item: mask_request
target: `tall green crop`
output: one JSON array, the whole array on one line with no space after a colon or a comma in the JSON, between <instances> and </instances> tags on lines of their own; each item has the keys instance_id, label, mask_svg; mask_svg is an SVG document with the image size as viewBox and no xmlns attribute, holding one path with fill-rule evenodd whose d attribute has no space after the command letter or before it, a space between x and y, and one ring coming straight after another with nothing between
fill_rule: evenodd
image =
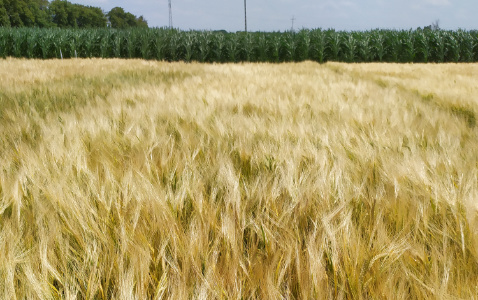
<instances>
[{"instance_id":1,"label":"tall green crop","mask_svg":"<svg viewBox=\"0 0 478 300\"><path fill-rule=\"evenodd\" d=\"M263 33L259 33L255 35L255 38L254 43L256 46L255 50L256 50L255 56L257 61L261 62L265 62L268 61L268 41L266 35Z\"/></svg>"},{"instance_id":2,"label":"tall green crop","mask_svg":"<svg viewBox=\"0 0 478 300\"><path fill-rule=\"evenodd\" d=\"M401 35L401 47L403 50L403 60L406 62L414 62L417 54L417 51L415 43L414 32L410 30L411 31L402 31L400 35Z\"/></svg>"},{"instance_id":3,"label":"tall green crop","mask_svg":"<svg viewBox=\"0 0 478 300\"><path fill-rule=\"evenodd\" d=\"M385 35L384 31L375 30L372 34L371 40L372 42L372 48L374 60L383 61L384 58L386 53Z\"/></svg>"},{"instance_id":4,"label":"tall green crop","mask_svg":"<svg viewBox=\"0 0 478 300\"><path fill-rule=\"evenodd\" d=\"M478 31L471 31L470 34L473 40L473 53L474 53L473 57L473 61L478 61Z\"/></svg>"},{"instance_id":5,"label":"tall green crop","mask_svg":"<svg viewBox=\"0 0 478 300\"><path fill-rule=\"evenodd\" d=\"M281 62L312 60L322 63L328 61L363 62L380 61L396 62L478 62L478 32L461 30L453 31L420 29L416 30L374 30L362 32L347 32L321 29L280 32L231 33L204 31L184 31L166 28L141 28L122 30L110 29L0 28L0 57L51 58L95 57L140 58L172 61L229 62L249 61L254 62Z\"/></svg>"},{"instance_id":6,"label":"tall green crop","mask_svg":"<svg viewBox=\"0 0 478 300\"><path fill-rule=\"evenodd\" d=\"M333 30L329 30L328 33L327 37L327 41L329 52L329 56L330 60L335 61L340 61L339 55L341 48L341 35L340 33Z\"/></svg>"},{"instance_id":7,"label":"tall green crop","mask_svg":"<svg viewBox=\"0 0 478 300\"><path fill-rule=\"evenodd\" d=\"M436 31L432 36L431 42L433 51L434 61L441 63L445 61L446 53L445 33L442 31Z\"/></svg>"},{"instance_id":8,"label":"tall green crop","mask_svg":"<svg viewBox=\"0 0 478 300\"><path fill-rule=\"evenodd\" d=\"M460 54L462 63L463 62L471 62L473 61L474 51L474 40L471 34L462 30L458 30L456 33L460 46Z\"/></svg>"},{"instance_id":9,"label":"tall green crop","mask_svg":"<svg viewBox=\"0 0 478 300\"><path fill-rule=\"evenodd\" d=\"M349 62L354 62L356 58L356 52L359 42L360 44L360 39L356 38L358 37L353 34L355 33L349 33L342 36L344 47L344 56L346 61Z\"/></svg>"},{"instance_id":10,"label":"tall green crop","mask_svg":"<svg viewBox=\"0 0 478 300\"><path fill-rule=\"evenodd\" d=\"M197 38L198 44L198 48L199 52L198 53L198 57L200 62L204 62L207 61L210 53L211 41L210 36L211 38L211 33L206 31L204 31L199 33Z\"/></svg>"},{"instance_id":11,"label":"tall green crop","mask_svg":"<svg viewBox=\"0 0 478 300\"><path fill-rule=\"evenodd\" d=\"M387 57L387 61L392 62L399 62L400 60L401 48L400 37L399 32L395 31L387 31L386 38L386 42L385 42L388 46Z\"/></svg>"},{"instance_id":12,"label":"tall green crop","mask_svg":"<svg viewBox=\"0 0 478 300\"><path fill-rule=\"evenodd\" d=\"M310 31L306 29L303 29L299 31L300 32L296 35L297 41L297 47L295 60L298 61L303 61L308 60L310 56L311 46L311 36Z\"/></svg>"},{"instance_id":13,"label":"tall green crop","mask_svg":"<svg viewBox=\"0 0 478 300\"><path fill-rule=\"evenodd\" d=\"M18 30L14 30L11 32L11 36L13 52L13 56L16 57L21 57L22 55L22 51L26 44L25 33L26 32L22 29Z\"/></svg>"},{"instance_id":14,"label":"tall green crop","mask_svg":"<svg viewBox=\"0 0 478 300\"><path fill-rule=\"evenodd\" d=\"M239 53L239 39L237 34L229 34L227 35L226 46L227 58L229 62L236 62L238 61Z\"/></svg>"},{"instance_id":15,"label":"tall green crop","mask_svg":"<svg viewBox=\"0 0 478 300\"><path fill-rule=\"evenodd\" d=\"M431 50L429 44L429 32L431 32L431 30L420 30L416 32L415 37L415 43L418 51L417 51L420 57L420 61L423 62L427 63L429 59L431 52Z\"/></svg>"},{"instance_id":16,"label":"tall green crop","mask_svg":"<svg viewBox=\"0 0 478 300\"><path fill-rule=\"evenodd\" d=\"M291 32L287 32L281 35L280 61L284 61L289 62L294 60L295 54L297 48L297 44L295 38L295 34Z\"/></svg>"},{"instance_id":17,"label":"tall green crop","mask_svg":"<svg viewBox=\"0 0 478 300\"><path fill-rule=\"evenodd\" d=\"M184 58L186 62L190 62L192 60L194 52L194 46L196 43L196 35L194 32L190 31L191 32L185 32L183 38L183 42L185 54L185 56Z\"/></svg>"},{"instance_id":18,"label":"tall green crop","mask_svg":"<svg viewBox=\"0 0 478 300\"><path fill-rule=\"evenodd\" d=\"M446 37L446 44L448 51L448 61L457 62L460 60L460 46L459 41L455 35L451 32L448 32L447 36Z\"/></svg>"},{"instance_id":19,"label":"tall green crop","mask_svg":"<svg viewBox=\"0 0 478 300\"><path fill-rule=\"evenodd\" d=\"M158 60L163 60L166 58L167 46L167 37L166 30L162 29L154 29L152 39L152 44L153 58L157 59Z\"/></svg>"},{"instance_id":20,"label":"tall green crop","mask_svg":"<svg viewBox=\"0 0 478 300\"><path fill-rule=\"evenodd\" d=\"M326 46L327 44L325 32L320 29L316 29L311 32L311 48L309 52L310 53L310 57L308 57L312 60L319 61L317 62L322 63L326 61Z\"/></svg>"},{"instance_id":21,"label":"tall green crop","mask_svg":"<svg viewBox=\"0 0 478 300\"><path fill-rule=\"evenodd\" d=\"M275 33L276 34L270 34L268 40L269 60L267 61L272 62L278 62L280 58L280 55L279 55L281 43L281 39L279 34Z\"/></svg>"},{"instance_id":22,"label":"tall green crop","mask_svg":"<svg viewBox=\"0 0 478 300\"><path fill-rule=\"evenodd\" d=\"M373 56L372 45L371 46L372 40L372 34L369 32L366 32L362 33L356 33L356 35L360 37L357 42L356 45L358 61L363 62L368 62L372 61Z\"/></svg>"}]
</instances>

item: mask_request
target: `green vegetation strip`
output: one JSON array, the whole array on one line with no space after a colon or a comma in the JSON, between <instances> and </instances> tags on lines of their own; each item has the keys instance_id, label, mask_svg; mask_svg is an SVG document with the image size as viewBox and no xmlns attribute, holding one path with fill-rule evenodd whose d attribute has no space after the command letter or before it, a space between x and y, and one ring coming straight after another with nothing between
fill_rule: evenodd
<instances>
[{"instance_id":1,"label":"green vegetation strip","mask_svg":"<svg viewBox=\"0 0 478 300\"><path fill-rule=\"evenodd\" d=\"M478 31L454 31L421 29L415 30L379 30L346 32L342 31L316 29L312 30L304 29L297 32L256 32L252 33L240 32L235 33L202 31L182 31L174 29L156 28L135 28L124 30L108 29L0 28L0 57L35 58L49 59L54 58L96 57L109 58L137 58L172 61L225 62L289 62L310 60L320 62L332 61L347 62L398 62L402 63L415 62L478 62Z\"/></svg>"}]
</instances>

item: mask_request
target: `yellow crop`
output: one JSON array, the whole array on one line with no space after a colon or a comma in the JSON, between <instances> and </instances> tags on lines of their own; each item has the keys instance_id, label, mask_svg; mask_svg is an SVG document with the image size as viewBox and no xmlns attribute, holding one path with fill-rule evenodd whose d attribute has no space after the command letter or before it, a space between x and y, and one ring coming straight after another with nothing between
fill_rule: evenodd
<instances>
[{"instance_id":1,"label":"yellow crop","mask_svg":"<svg viewBox=\"0 0 478 300\"><path fill-rule=\"evenodd\" d=\"M62 60L41 61L0 59L0 299L149 299L312 299L335 298L380 299L471 298L478 295L478 218L478 146L476 116L478 109L478 65L317 64L309 62L297 64L238 64L212 65L152 62L133 60Z\"/></svg>"}]
</instances>

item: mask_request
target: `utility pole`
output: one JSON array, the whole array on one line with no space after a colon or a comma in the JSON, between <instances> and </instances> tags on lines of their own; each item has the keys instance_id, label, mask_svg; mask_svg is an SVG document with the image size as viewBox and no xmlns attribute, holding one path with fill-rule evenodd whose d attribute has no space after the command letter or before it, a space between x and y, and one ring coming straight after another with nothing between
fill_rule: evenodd
<instances>
[{"instance_id":1,"label":"utility pole","mask_svg":"<svg viewBox=\"0 0 478 300\"><path fill-rule=\"evenodd\" d=\"M168 3L169 7L169 28L172 29L173 25L172 15L172 11L171 0L167 1L170 3Z\"/></svg>"},{"instance_id":2,"label":"utility pole","mask_svg":"<svg viewBox=\"0 0 478 300\"><path fill-rule=\"evenodd\" d=\"M296 20L294 15L291 20L292 22L292 24L291 31L294 32L294 21Z\"/></svg>"},{"instance_id":3,"label":"utility pole","mask_svg":"<svg viewBox=\"0 0 478 300\"><path fill-rule=\"evenodd\" d=\"M246 0L244 0L244 5L245 21L245 32L247 32L247 11Z\"/></svg>"}]
</instances>

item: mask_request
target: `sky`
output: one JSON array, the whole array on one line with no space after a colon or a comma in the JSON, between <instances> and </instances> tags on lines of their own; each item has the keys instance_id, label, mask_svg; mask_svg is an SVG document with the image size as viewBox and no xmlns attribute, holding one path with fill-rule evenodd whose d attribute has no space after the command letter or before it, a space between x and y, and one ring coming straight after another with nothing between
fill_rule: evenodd
<instances>
[{"instance_id":1,"label":"sky","mask_svg":"<svg viewBox=\"0 0 478 300\"><path fill-rule=\"evenodd\" d=\"M314 0L248 0L247 5L247 22L249 31L281 31L290 30L293 24L294 30L305 28L311 29L316 28L343 30L367 30L379 28L384 29L413 29L429 25L438 20L440 28L447 29L478 29L478 0L472 0ZM225 30L233 32L244 30L244 0L172 0L173 27L185 30ZM100 7L106 12L117 6L121 7L137 16L142 16L147 20L150 27L166 27L169 23L168 0L95 0L73 0L70 2L93 6Z\"/></svg>"}]
</instances>

